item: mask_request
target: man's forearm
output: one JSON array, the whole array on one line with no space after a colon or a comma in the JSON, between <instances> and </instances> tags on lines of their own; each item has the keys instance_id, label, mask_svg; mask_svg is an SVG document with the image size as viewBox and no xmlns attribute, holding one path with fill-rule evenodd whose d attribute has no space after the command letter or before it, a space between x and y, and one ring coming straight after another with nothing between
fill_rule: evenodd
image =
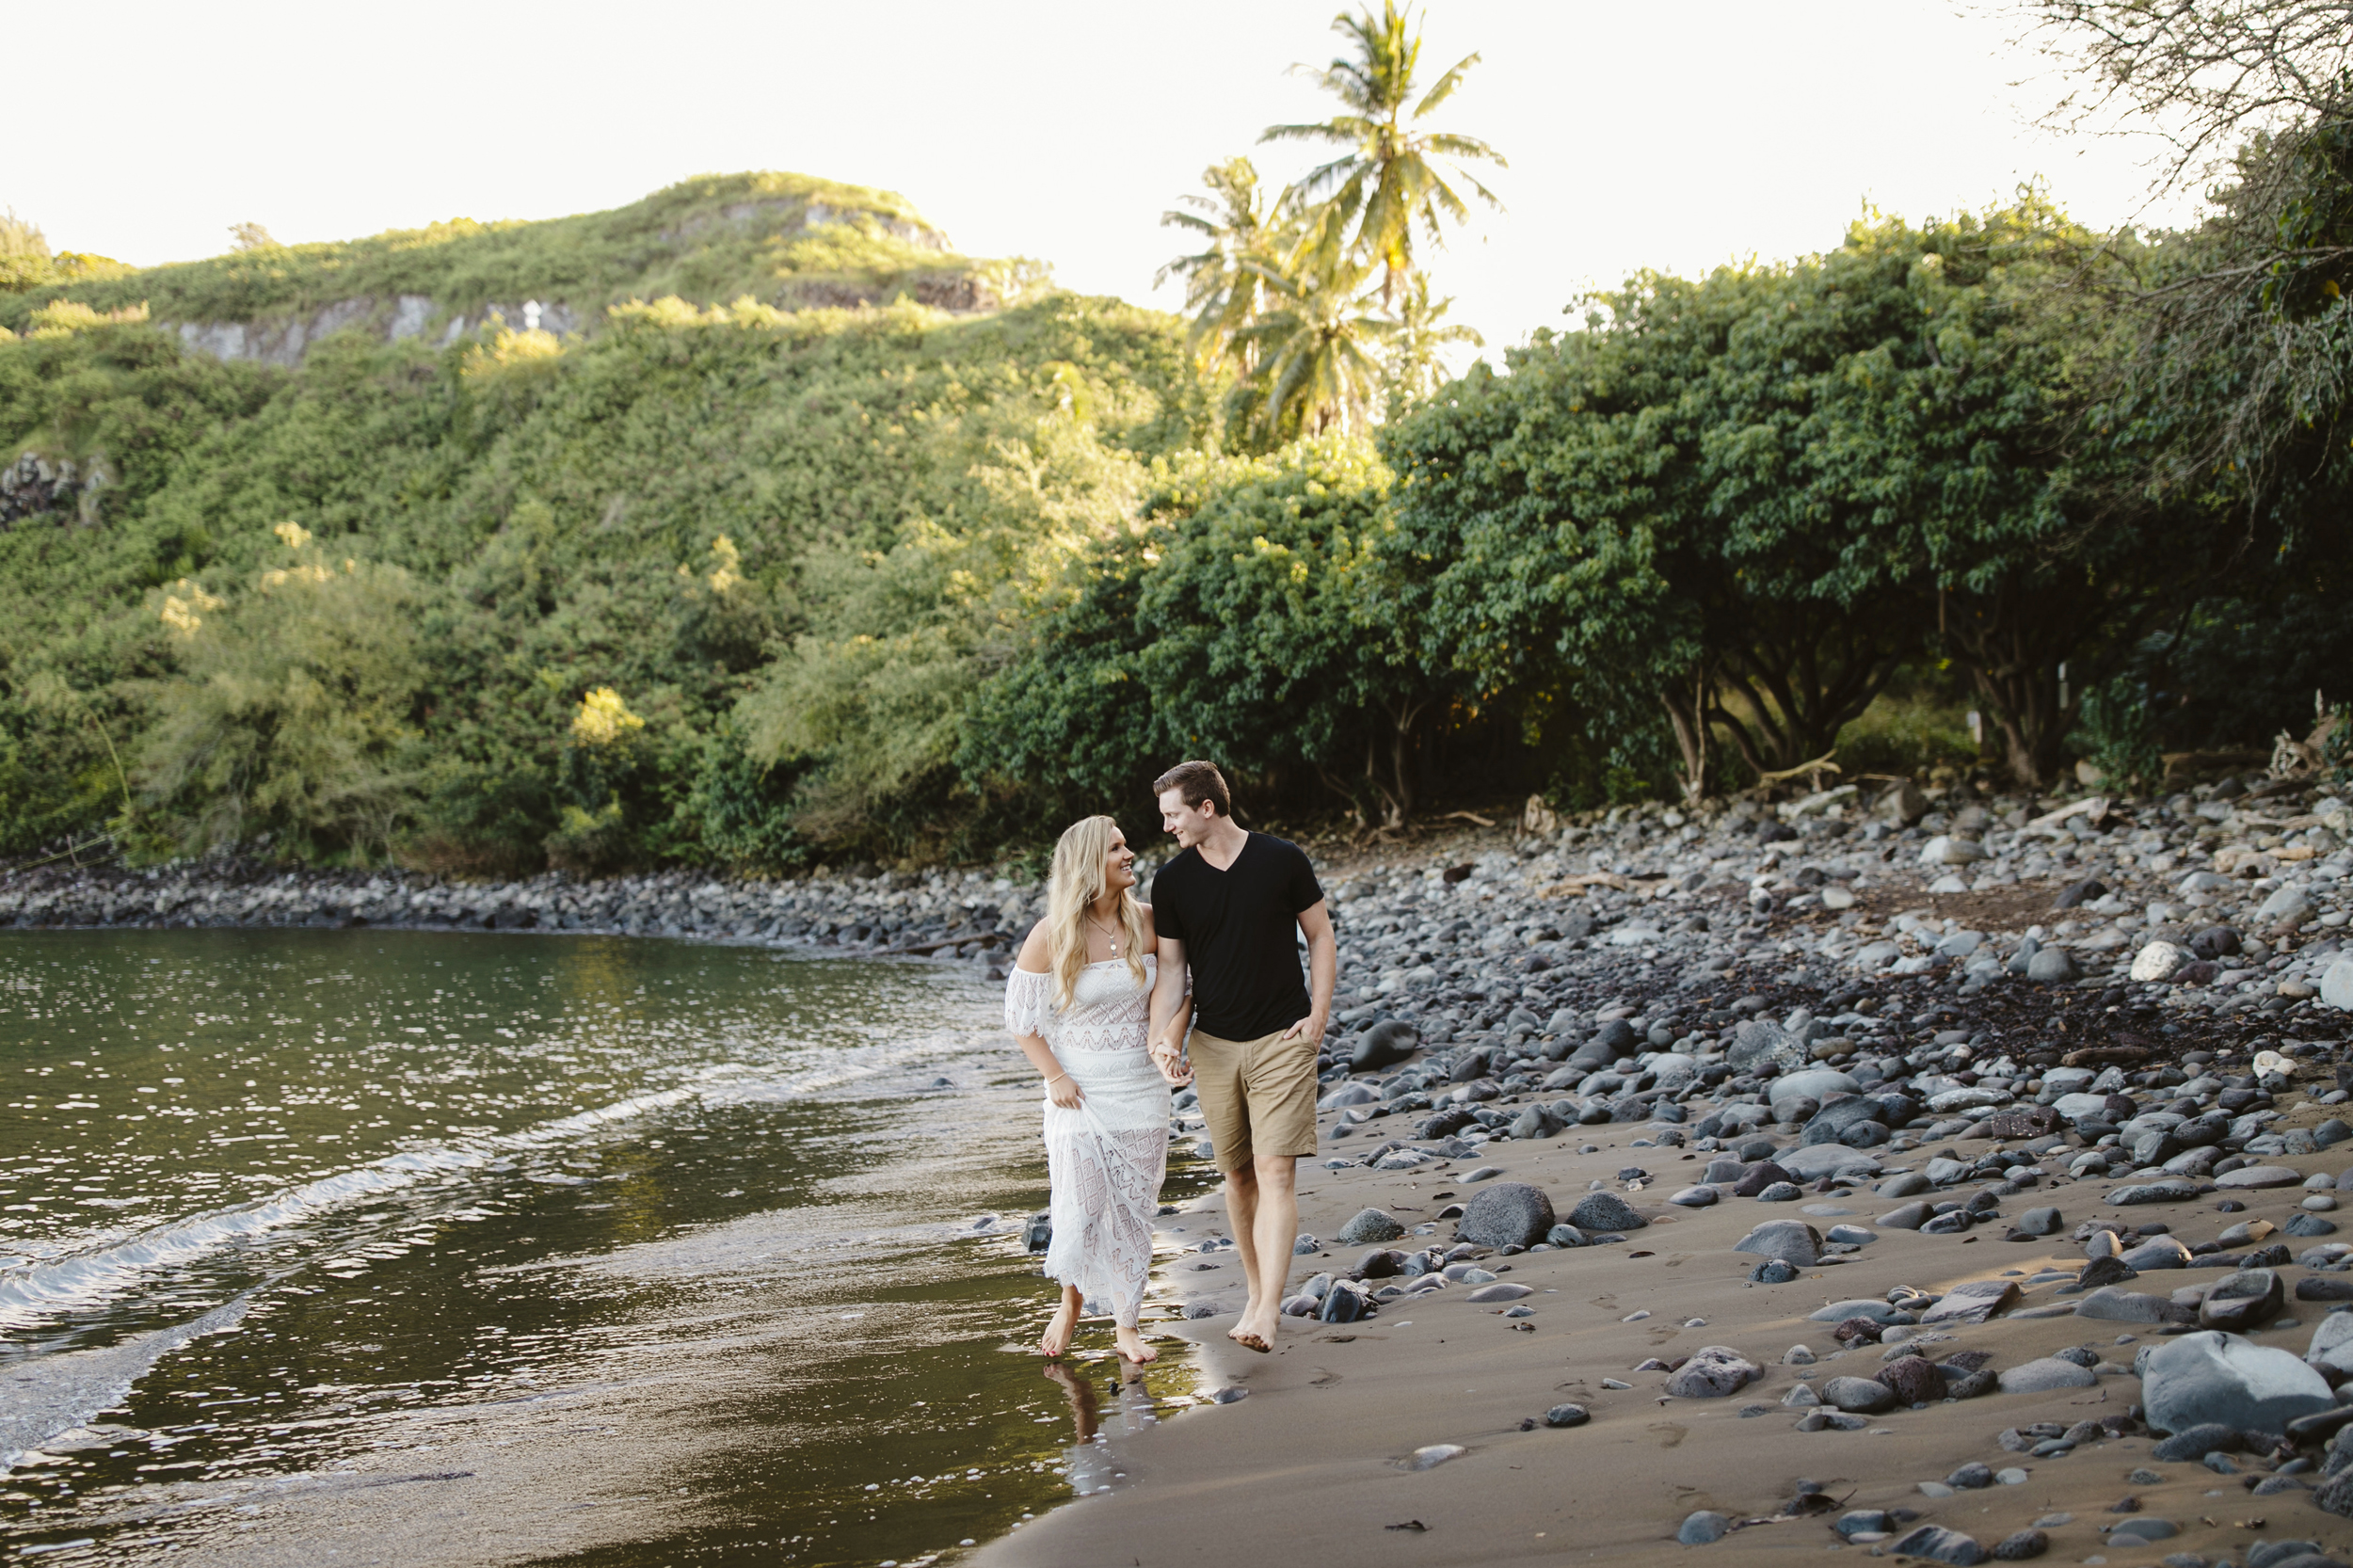
<instances>
[{"instance_id":1,"label":"man's forearm","mask_svg":"<svg viewBox=\"0 0 2353 1568\"><path fill-rule=\"evenodd\" d=\"M1184 1009L1184 990L1180 980L1174 984L1164 976L1155 984L1150 1002L1150 1028L1148 1043L1157 1044L1166 1039L1169 1026L1182 1016Z\"/></svg>"},{"instance_id":2,"label":"man's forearm","mask_svg":"<svg viewBox=\"0 0 2353 1568\"><path fill-rule=\"evenodd\" d=\"M1310 943L1311 1008L1315 1014L1328 1017L1337 981L1337 946L1335 938L1326 934Z\"/></svg>"}]
</instances>

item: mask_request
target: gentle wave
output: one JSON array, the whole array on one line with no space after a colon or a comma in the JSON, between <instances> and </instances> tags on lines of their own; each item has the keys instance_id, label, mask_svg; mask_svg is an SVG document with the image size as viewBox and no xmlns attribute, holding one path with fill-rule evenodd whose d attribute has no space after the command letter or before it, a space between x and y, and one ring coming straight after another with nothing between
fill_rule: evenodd
<instances>
[{"instance_id":1,"label":"gentle wave","mask_svg":"<svg viewBox=\"0 0 2353 1568\"><path fill-rule=\"evenodd\" d=\"M634 1096L512 1132L396 1153L256 1202L222 1208L151 1228L118 1243L0 1272L0 1328L29 1329L72 1313L89 1311L134 1289L140 1281L257 1236L411 1187L428 1178L480 1169L506 1155L536 1151L691 1101L741 1104L797 1097L879 1074L915 1056L938 1052L943 1043L936 1039L880 1048L872 1054L779 1079L738 1064L713 1064L687 1085Z\"/></svg>"}]
</instances>

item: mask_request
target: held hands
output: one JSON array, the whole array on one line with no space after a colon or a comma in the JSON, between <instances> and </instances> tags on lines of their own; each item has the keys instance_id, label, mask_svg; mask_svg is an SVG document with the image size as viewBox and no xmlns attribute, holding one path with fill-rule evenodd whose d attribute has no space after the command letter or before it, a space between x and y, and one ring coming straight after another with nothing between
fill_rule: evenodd
<instances>
[{"instance_id":1,"label":"held hands","mask_svg":"<svg viewBox=\"0 0 2353 1568\"><path fill-rule=\"evenodd\" d=\"M1052 1103L1064 1109L1076 1109L1082 1103L1084 1096L1083 1091L1074 1079L1065 1072L1049 1079L1047 1084L1048 1095Z\"/></svg>"},{"instance_id":2,"label":"held hands","mask_svg":"<svg viewBox=\"0 0 2353 1568\"><path fill-rule=\"evenodd\" d=\"M1165 1081L1173 1087L1183 1087L1193 1082L1193 1075L1180 1047L1165 1039L1152 1041L1149 1050L1151 1061Z\"/></svg>"}]
</instances>

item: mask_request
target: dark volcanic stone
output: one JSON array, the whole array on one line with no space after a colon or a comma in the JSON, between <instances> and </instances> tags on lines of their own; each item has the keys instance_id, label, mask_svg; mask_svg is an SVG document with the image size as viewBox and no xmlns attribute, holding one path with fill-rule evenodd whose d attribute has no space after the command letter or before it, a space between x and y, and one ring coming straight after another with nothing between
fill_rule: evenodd
<instances>
[{"instance_id":1,"label":"dark volcanic stone","mask_svg":"<svg viewBox=\"0 0 2353 1568\"><path fill-rule=\"evenodd\" d=\"M1789 1172L1771 1160L1759 1160L1744 1171L1734 1186L1734 1195L1741 1197L1753 1197L1774 1184L1789 1182L1794 1179Z\"/></svg>"},{"instance_id":2,"label":"dark volcanic stone","mask_svg":"<svg viewBox=\"0 0 2353 1568\"><path fill-rule=\"evenodd\" d=\"M1406 1061L1417 1048L1418 1036L1413 1026L1401 1020L1391 1018L1376 1024L1357 1039L1351 1059L1351 1070L1354 1072L1373 1071Z\"/></svg>"},{"instance_id":3,"label":"dark volcanic stone","mask_svg":"<svg viewBox=\"0 0 2353 1568\"><path fill-rule=\"evenodd\" d=\"M1888 1364L1879 1373L1879 1380L1888 1385L1906 1404L1929 1402L1943 1399L1945 1394L1945 1378L1936 1365L1918 1355L1909 1355Z\"/></svg>"},{"instance_id":4,"label":"dark volcanic stone","mask_svg":"<svg viewBox=\"0 0 2353 1568\"><path fill-rule=\"evenodd\" d=\"M1960 1568L1971 1568L1986 1560L1984 1550L1974 1538L1942 1526L1922 1525L1885 1548L1893 1555L1917 1558Z\"/></svg>"},{"instance_id":5,"label":"dark volcanic stone","mask_svg":"<svg viewBox=\"0 0 2353 1568\"><path fill-rule=\"evenodd\" d=\"M1589 1192L1567 1217L1568 1224L1583 1231L1623 1231L1645 1227L1648 1223L1621 1198L1611 1192Z\"/></svg>"},{"instance_id":6,"label":"dark volcanic stone","mask_svg":"<svg viewBox=\"0 0 2353 1568\"><path fill-rule=\"evenodd\" d=\"M1552 1203L1543 1189L1528 1183L1497 1182L1483 1188L1468 1204L1457 1232L1462 1240L1491 1247L1515 1246L1528 1247L1545 1240L1557 1221Z\"/></svg>"},{"instance_id":7,"label":"dark volcanic stone","mask_svg":"<svg viewBox=\"0 0 2353 1568\"><path fill-rule=\"evenodd\" d=\"M1394 1240L1406 1234L1405 1226L1393 1216L1378 1208L1369 1208L1358 1212L1343 1226L1337 1239L1341 1243L1353 1246Z\"/></svg>"}]
</instances>

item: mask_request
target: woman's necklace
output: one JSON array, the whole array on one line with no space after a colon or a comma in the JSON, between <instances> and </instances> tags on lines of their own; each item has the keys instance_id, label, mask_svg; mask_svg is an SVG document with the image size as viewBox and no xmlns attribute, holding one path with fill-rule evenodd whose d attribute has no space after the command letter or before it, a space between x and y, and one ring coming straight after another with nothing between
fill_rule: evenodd
<instances>
[{"instance_id":1,"label":"woman's necklace","mask_svg":"<svg viewBox=\"0 0 2353 1568\"><path fill-rule=\"evenodd\" d=\"M1115 958L1119 956L1119 938L1117 927L1096 920L1090 911L1088 917L1089 922L1104 932L1109 945L1111 957Z\"/></svg>"}]
</instances>

